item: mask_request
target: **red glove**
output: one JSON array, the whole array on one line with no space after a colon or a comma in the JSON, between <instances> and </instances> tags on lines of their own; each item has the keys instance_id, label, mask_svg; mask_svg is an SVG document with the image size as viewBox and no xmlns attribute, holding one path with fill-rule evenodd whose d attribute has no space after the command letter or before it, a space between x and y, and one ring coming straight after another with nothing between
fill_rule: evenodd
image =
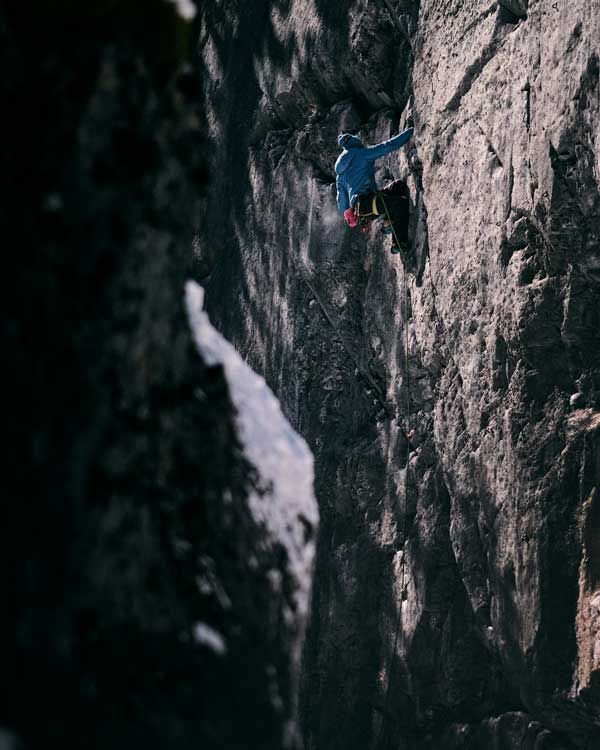
<instances>
[{"instance_id":1,"label":"red glove","mask_svg":"<svg viewBox=\"0 0 600 750\"><path fill-rule=\"evenodd\" d=\"M344 213L344 218L349 227L352 228L356 227L358 223L358 220L356 216L353 208L348 208Z\"/></svg>"}]
</instances>

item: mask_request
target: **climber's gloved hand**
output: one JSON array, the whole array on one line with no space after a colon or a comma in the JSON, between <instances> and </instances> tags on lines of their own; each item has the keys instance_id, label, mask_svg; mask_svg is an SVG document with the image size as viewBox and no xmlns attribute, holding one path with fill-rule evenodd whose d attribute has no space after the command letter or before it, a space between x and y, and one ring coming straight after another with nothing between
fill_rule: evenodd
<instances>
[{"instance_id":1,"label":"climber's gloved hand","mask_svg":"<svg viewBox=\"0 0 600 750\"><path fill-rule=\"evenodd\" d=\"M358 222L356 215L352 207L345 210L343 215L346 222L351 229L357 226Z\"/></svg>"}]
</instances>

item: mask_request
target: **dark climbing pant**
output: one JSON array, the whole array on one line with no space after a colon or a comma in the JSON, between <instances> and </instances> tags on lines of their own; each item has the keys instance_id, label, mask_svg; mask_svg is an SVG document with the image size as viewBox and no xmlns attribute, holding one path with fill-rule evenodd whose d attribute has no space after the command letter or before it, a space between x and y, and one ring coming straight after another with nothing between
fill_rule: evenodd
<instances>
[{"instance_id":1,"label":"dark climbing pant","mask_svg":"<svg viewBox=\"0 0 600 750\"><path fill-rule=\"evenodd\" d=\"M360 196L357 204L358 208L358 217L361 222L369 222L381 217L392 222L397 239L401 242L408 241L409 205L409 191L405 181L398 179L387 185L379 192Z\"/></svg>"}]
</instances>

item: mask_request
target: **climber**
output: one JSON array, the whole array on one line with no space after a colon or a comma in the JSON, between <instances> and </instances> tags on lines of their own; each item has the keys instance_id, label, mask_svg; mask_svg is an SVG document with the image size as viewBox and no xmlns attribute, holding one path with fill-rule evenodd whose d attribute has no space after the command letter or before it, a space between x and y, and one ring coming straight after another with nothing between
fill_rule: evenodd
<instances>
[{"instance_id":1,"label":"climber","mask_svg":"<svg viewBox=\"0 0 600 750\"><path fill-rule=\"evenodd\" d=\"M365 146L358 136L342 132L338 137L338 145L344 149L338 158L335 165L338 209L350 228L361 225L361 231L368 231L373 219L384 218L382 232L392 235L391 253L409 255L408 230L408 190L404 180L397 180L381 190L377 189L374 173L374 164L376 160L398 149L410 140L414 129L411 127L390 139L373 146Z\"/></svg>"}]
</instances>

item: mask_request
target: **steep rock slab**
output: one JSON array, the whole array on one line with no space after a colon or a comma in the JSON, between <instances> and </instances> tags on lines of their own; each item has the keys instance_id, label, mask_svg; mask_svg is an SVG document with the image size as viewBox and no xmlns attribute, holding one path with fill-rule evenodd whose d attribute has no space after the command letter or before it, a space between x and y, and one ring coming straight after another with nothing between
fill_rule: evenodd
<instances>
[{"instance_id":1,"label":"steep rock slab","mask_svg":"<svg viewBox=\"0 0 600 750\"><path fill-rule=\"evenodd\" d=\"M585 456L597 450L597 437L567 430L571 398L598 409L598 233L600 210L596 167L598 160L598 13L593 4L583 2L574 7L529 4L526 20L509 24L487 4L473 4L448 15L432 3L421 3L418 54L414 69L417 146L422 157L429 232L431 281L436 283L435 306L445 333L444 345L455 371L441 375L435 412L436 442L452 502L450 539L472 609L479 615L481 639L488 628L490 649L499 655L514 699L584 746L598 731L598 703L585 697L590 682L580 683L575 666L583 648L589 655L588 638L576 638L577 571L584 554L579 519L583 504L598 479ZM434 344L428 324L433 287L414 294L415 326L425 361Z\"/></svg>"},{"instance_id":2,"label":"steep rock slab","mask_svg":"<svg viewBox=\"0 0 600 750\"><path fill-rule=\"evenodd\" d=\"M569 11L522 3L449 4L422 3L420 8L403 3L343 3L336 26L323 2L306 4L260 4L250 26L241 25L236 2L205 14L204 64L213 74L204 92L214 127L213 174L226 176L212 214L208 218L204 245L226 227L227 239L208 285L208 304L220 326L276 390L286 412L314 449L321 520L312 624L305 657L303 716L308 748L414 747L583 746L597 738L597 700L592 686L573 689L576 659L593 665L589 634L593 617L595 576L581 577L595 543L580 515L597 479L589 461L597 446L597 432L570 429L571 403L598 411L597 198L596 16L590 3L577 6L581 25L568 26ZM403 92L412 72L417 133L414 147L381 163L378 179L407 176L413 202L423 205L431 254L419 288L383 250L380 238L356 239L338 222L332 194L335 135L340 128L359 128L369 142L387 137L405 123ZM393 105L367 101L362 83L369 67L347 22L367 15L382 25L362 24L377 51L388 37L398 48L398 84L390 88L384 64L377 69ZM408 68L408 48L398 20L413 34L414 70ZM224 54L224 20L234 23L230 55ZM415 429L407 474L405 430ZM543 135L550 121L556 129L552 153ZM331 87L331 59L335 60L340 88ZM559 94L557 64L570 88ZM307 56L302 47L309 37L320 40ZM572 138L579 144L571 151L557 147Z\"/></svg>"}]
</instances>

